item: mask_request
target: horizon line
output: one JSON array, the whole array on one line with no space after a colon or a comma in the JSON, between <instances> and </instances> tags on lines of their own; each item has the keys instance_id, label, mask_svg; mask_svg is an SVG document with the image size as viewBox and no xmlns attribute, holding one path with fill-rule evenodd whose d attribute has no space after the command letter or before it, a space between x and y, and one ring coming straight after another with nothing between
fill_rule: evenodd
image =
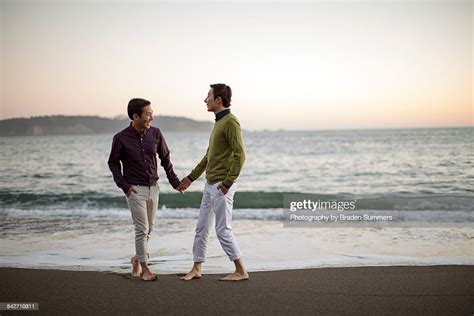
<instances>
[{"instance_id":1,"label":"horizon line","mask_svg":"<svg viewBox=\"0 0 474 316\"><path fill-rule=\"evenodd\" d=\"M267 128L259 129L242 129L243 131L248 132L303 132L326 131L352 131L375 130L401 130L426 129L451 129L474 128L474 124L472 122L471 125L451 126L427 126L405 127L347 127L304 129ZM95 115L72 115L54 114L52 115L42 115L25 117L21 117L1 118L0 122L3 121L19 119L29 119L51 117L93 117L107 119L118 119L122 118L129 119L126 115L107 116ZM212 119L208 121L198 120L184 116L164 115L158 115L155 117L169 117L186 119L204 123L213 123Z\"/></svg>"}]
</instances>

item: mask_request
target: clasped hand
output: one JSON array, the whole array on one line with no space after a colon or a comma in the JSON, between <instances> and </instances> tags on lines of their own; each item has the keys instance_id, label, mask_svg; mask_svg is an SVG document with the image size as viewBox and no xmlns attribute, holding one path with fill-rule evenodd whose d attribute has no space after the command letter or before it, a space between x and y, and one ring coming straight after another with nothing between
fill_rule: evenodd
<instances>
[{"instance_id":1,"label":"clasped hand","mask_svg":"<svg viewBox=\"0 0 474 316\"><path fill-rule=\"evenodd\" d=\"M190 187L192 183L188 177L184 177L181 181L179 185L176 189L178 191L182 193L183 193ZM224 195L228 193L229 188L228 188L222 183L221 182L218 186L218 190L220 190Z\"/></svg>"},{"instance_id":2,"label":"clasped hand","mask_svg":"<svg viewBox=\"0 0 474 316\"><path fill-rule=\"evenodd\" d=\"M176 189L178 191L182 193L184 193L184 192L192 183L189 179L188 177L184 177L181 181L179 185Z\"/></svg>"}]
</instances>

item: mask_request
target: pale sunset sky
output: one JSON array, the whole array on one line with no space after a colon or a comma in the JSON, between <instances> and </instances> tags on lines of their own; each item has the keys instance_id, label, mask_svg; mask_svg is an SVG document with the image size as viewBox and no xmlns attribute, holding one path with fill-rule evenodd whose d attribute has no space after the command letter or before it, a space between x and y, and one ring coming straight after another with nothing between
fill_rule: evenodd
<instances>
[{"instance_id":1,"label":"pale sunset sky","mask_svg":"<svg viewBox=\"0 0 474 316\"><path fill-rule=\"evenodd\" d=\"M239 118L243 128L250 130L283 129L291 130L371 128L473 126L473 80L474 1L339 1L327 2L259 1L170 2L148 1L80 1L0 0L1 52L0 119L46 115L97 115L105 117L125 115L128 99L140 96L151 101L156 115L182 116L194 119L212 121L213 115L207 112L204 101L211 83L226 83L233 88L232 110Z\"/></svg>"}]
</instances>

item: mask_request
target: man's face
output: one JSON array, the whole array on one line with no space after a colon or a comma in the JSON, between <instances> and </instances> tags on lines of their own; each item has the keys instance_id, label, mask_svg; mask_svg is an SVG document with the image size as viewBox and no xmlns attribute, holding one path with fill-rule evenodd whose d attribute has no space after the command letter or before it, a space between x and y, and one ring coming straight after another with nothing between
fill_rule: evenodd
<instances>
[{"instance_id":1,"label":"man's face","mask_svg":"<svg viewBox=\"0 0 474 316\"><path fill-rule=\"evenodd\" d=\"M207 110L210 112L214 112L218 109L218 105L216 100L214 100L213 90L212 87L209 91L207 96L205 100L204 101L207 105Z\"/></svg>"},{"instance_id":2,"label":"man's face","mask_svg":"<svg viewBox=\"0 0 474 316\"><path fill-rule=\"evenodd\" d=\"M134 117L134 121L137 127L144 128L149 128L151 125L152 120L153 122L153 109L152 111L151 105L149 105L142 108L142 113L140 117L139 117L135 113Z\"/></svg>"}]
</instances>

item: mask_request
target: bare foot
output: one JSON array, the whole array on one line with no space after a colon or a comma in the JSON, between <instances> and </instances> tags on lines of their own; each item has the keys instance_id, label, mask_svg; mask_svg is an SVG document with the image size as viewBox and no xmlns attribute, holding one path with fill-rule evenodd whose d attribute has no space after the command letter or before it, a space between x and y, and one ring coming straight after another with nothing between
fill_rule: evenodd
<instances>
[{"instance_id":1,"label":"bare foot","mask_svg":"<svg viewBox=\"0 0 474 316\"><path fill-rule=\"evenodd\" d=\"M140 277L142 269L141 268L140 263L137 257L135 256L131 258L132 267L132 271L131 276L134 277Z\"/></svg>"},{"instance_id":2,"label":"bare foot","mask_svg":"<svg viewBox=\"0 0 474 316\"><path fill-rule=\"evenodd\" d=\"M144 281L153 281L157 280L157 277L149 270L145 270L141 275L141 279Z\"/></svg>"},{"instance_id":3,"label":"bare foot","mask_svg":"<svg viewBox=\"0 0 474 316\"><path fill-rule=\"evenodd\" d=\"M239 272L235 272L219 279L221 281L242 281L250 279L248 273L244 271L243 273Z\"/></svg>"},{"instance_id":4,"label":"bare foot","mask_svg":"<svg viewBox=\"0 0 474 316\"><path fill-rule=\"evenodd\" d=\"M191 271L184 276L179 279L186 281L189 281L193 279L200 279L202 275L200 274L202 273L197 271L193 269Z\"/></svg>"}]
</instances>

